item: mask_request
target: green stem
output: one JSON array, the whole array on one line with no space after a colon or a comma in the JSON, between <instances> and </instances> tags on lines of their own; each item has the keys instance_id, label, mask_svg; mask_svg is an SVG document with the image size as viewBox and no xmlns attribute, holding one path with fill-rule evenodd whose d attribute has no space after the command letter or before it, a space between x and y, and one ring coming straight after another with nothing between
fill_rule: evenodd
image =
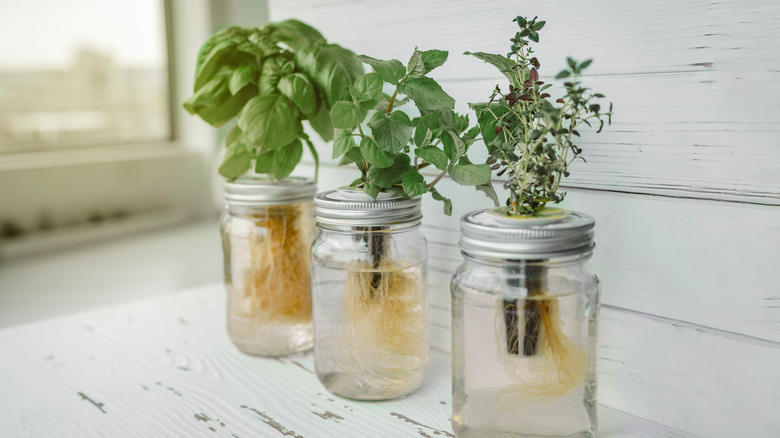
<instances>
[{"instance_id":1,"label":"green stem","mask_svg":"<svg viewBox=\"0 0 780 438\"><path fill-rule=\"evenodd\" d=\"M397 87L389 102L388 108L387 111L389 114L392 110L393 104L398 93L398 89Z\"/></svg>"}]
</instances>

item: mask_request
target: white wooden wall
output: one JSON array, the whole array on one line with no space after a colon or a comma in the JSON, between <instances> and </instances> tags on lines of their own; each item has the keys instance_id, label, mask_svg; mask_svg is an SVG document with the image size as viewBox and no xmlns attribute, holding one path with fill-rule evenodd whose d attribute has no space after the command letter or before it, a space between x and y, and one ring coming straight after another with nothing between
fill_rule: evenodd
<instances>
[{"instance_id":1,"label":"white wooden wall","mask_svg":"<svg viewBox=\"0 0 780 438\"><path fill-rule=\"evenodd\" d=\"M566 56L595 59L585 83L608 96L615 104L614 124L602 134L585 134L581 144L588 164L578 165L567 182L568 197L563 207L586 212L597 218L597 247L592 263L603 284L599 372L601 404L701 437L780 437L780 245L780 28L780 1L658 0L533 1L403 0L276 0L268 2L272 21L296 17L317 26L328 39L377 58L407 60L413 48L450 50L450 61L433 75L457 101L457 109L465 112L467 103L486 99L495 84L504 82L492 67L461 53L467 50L504 53L515 30L514 15L538 16L547 21L537 51L547 81L562 67ZM426 197L424 227L431 249L432 347L449 350L449 277L460 261L457 245L459 216L472 209L490 206L487 198L445 180L440 191L455 198L453 217L442 216L439 204ZM321 190L349 183L357 175L355 170L337 168L330 162L321 172Z\"/></svg>"}]
</instances>

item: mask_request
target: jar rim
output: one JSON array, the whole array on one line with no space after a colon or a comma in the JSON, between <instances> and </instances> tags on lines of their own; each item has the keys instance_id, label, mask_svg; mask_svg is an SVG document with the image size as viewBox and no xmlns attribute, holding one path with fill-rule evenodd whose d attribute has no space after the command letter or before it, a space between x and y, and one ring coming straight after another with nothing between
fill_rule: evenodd
<instances>
[{"instance_id":1,"label":"jar rim","mask_svg":"<svg viewBox=\"0 0 780 438\"><path fill-rule=\"evenodd\" d=\"M314 198L315 208L315 219L319 225L340 226L374 226L404 224L412 222L419 222L422 218L420 197L407 198L397 194L381 194L375 200L361 191L349 187L318 193Z\"/></svg>"},{"instance_id":2,"label":"jar rim","mask_svg":"<svg viewBox=\"0 0 780 438\"><path fill-rule=\"evenodd\" d=\"M290 204L310 201L317 191L316 183L311 178L295 177L290 177L279 180L274 180L268 176L255 174L243 176L233 180L225 181L224 186L224 197L225 203L231 206L254 206Z\"/></svg>"},{"instance_id":3,"label":"jar rim","mask_svg":"<svg viewBox=\"0 0 780 438\"><path fill-rule=\"evenodd\" d=\"M580 212L564 210L564 214L545 219L544 218L526 221L510 217L502 217L496 213L497 209L484 209L467 213L460 220L461 234L459 245L463 252L473 256L500 259L524 260L545 259L576 254L592 250L594 246L593 240L595 221L591 216Z\"/></svg>"}]
</instances>

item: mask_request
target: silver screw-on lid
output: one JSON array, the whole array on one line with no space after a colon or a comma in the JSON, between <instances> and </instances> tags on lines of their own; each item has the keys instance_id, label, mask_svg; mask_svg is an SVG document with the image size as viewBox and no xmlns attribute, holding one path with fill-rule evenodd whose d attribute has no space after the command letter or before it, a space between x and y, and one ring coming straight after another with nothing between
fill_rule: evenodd
<instances>
[{"instance_id":1,"label":"silver screw-on lid","mask_svg":"<svg viewBox=\"0 0 780 438\"><path fill-rule=\"evenodd\" d=\"M291 177L275 181L265 176L254 175L241 177L232 181L225 182L224 186L225 190L224 197L227 204L240 206L271 205L280 205L310 201L316 192L317 188L313 180L307 178Z\"/></svg>"},{"instance_id":2,"label":"silver screw-on lid","mask_svg":"<svg viewBox=\"0 0 780 438\"><path fill-rule=\"evenodd\" d=\"M406 198L396 194L388 193L380 193L376 200L361 191L347 188L328 191L317 194L314 200L315 204L315 218L318 223L325 225L344 225L348 226L365 225L389 225L417 221L422 218L420 197Z\"/></svg>"},{"instance_id":3,"label":"silver screw-on lid","mask_svg":"<svg viewBox=\"0 0 780 438\"><path fill-rule=\"evenodd\" d=\"M487 209L468 213L461 218L461 236L459 245L464 253L479 257L519 260L542 259L576 254L592 250L595 220L584 213L557 209L550 217L534 218L517 218L505 215L496 209Z\"/></svg>"}]
</instances>

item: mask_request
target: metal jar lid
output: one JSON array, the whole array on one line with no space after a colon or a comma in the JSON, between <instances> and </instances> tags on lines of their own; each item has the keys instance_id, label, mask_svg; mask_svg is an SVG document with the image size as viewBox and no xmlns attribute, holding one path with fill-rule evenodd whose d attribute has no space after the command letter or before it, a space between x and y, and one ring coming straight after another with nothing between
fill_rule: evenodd
<instances>
[{"instance_id":1,"label":"metal jar lid","mask_svg":"<svg viewBox=\"0 0 780 438\"><path fill-rule=\"evenodd\" d=\"M376 200L361 191L347 188L328 191L317 194L314 200L315 204L315 218L319 224L326 225L346 226L369 225L391 225L418 221L422 218L420 197L406 198L399 195L387 193L380 193Z\"/></svg>"},{"instance_id":2,"label":"metal jar lid","mask_svg":"<svg viewBox=\"0 0 780 438\"><path fill-rule=\"evenodd\" d=\"M553 218L516 218L499 214L494 208L469 212L460 219L461 235L459 246L465 254L480 257L516 260L542 259L576 254L592 250L595 220L590 216L579 212L560 210L561 214Z\"/></svg>"},{"instance_id":3,"label":"metal jar lid","mask_svg":"<svg viewBox=\"0 0 780 438\"><path fill-rule=\"evenodd\" d=\"M226 181L224 185L225 190L224 197L226 204L235 206L280 205L311 201L317 190L316 185L312 179L297 177L290 177L280 180L272 180L265 176L243 176L232 181Z\"/></svg>"}]
</instances>

